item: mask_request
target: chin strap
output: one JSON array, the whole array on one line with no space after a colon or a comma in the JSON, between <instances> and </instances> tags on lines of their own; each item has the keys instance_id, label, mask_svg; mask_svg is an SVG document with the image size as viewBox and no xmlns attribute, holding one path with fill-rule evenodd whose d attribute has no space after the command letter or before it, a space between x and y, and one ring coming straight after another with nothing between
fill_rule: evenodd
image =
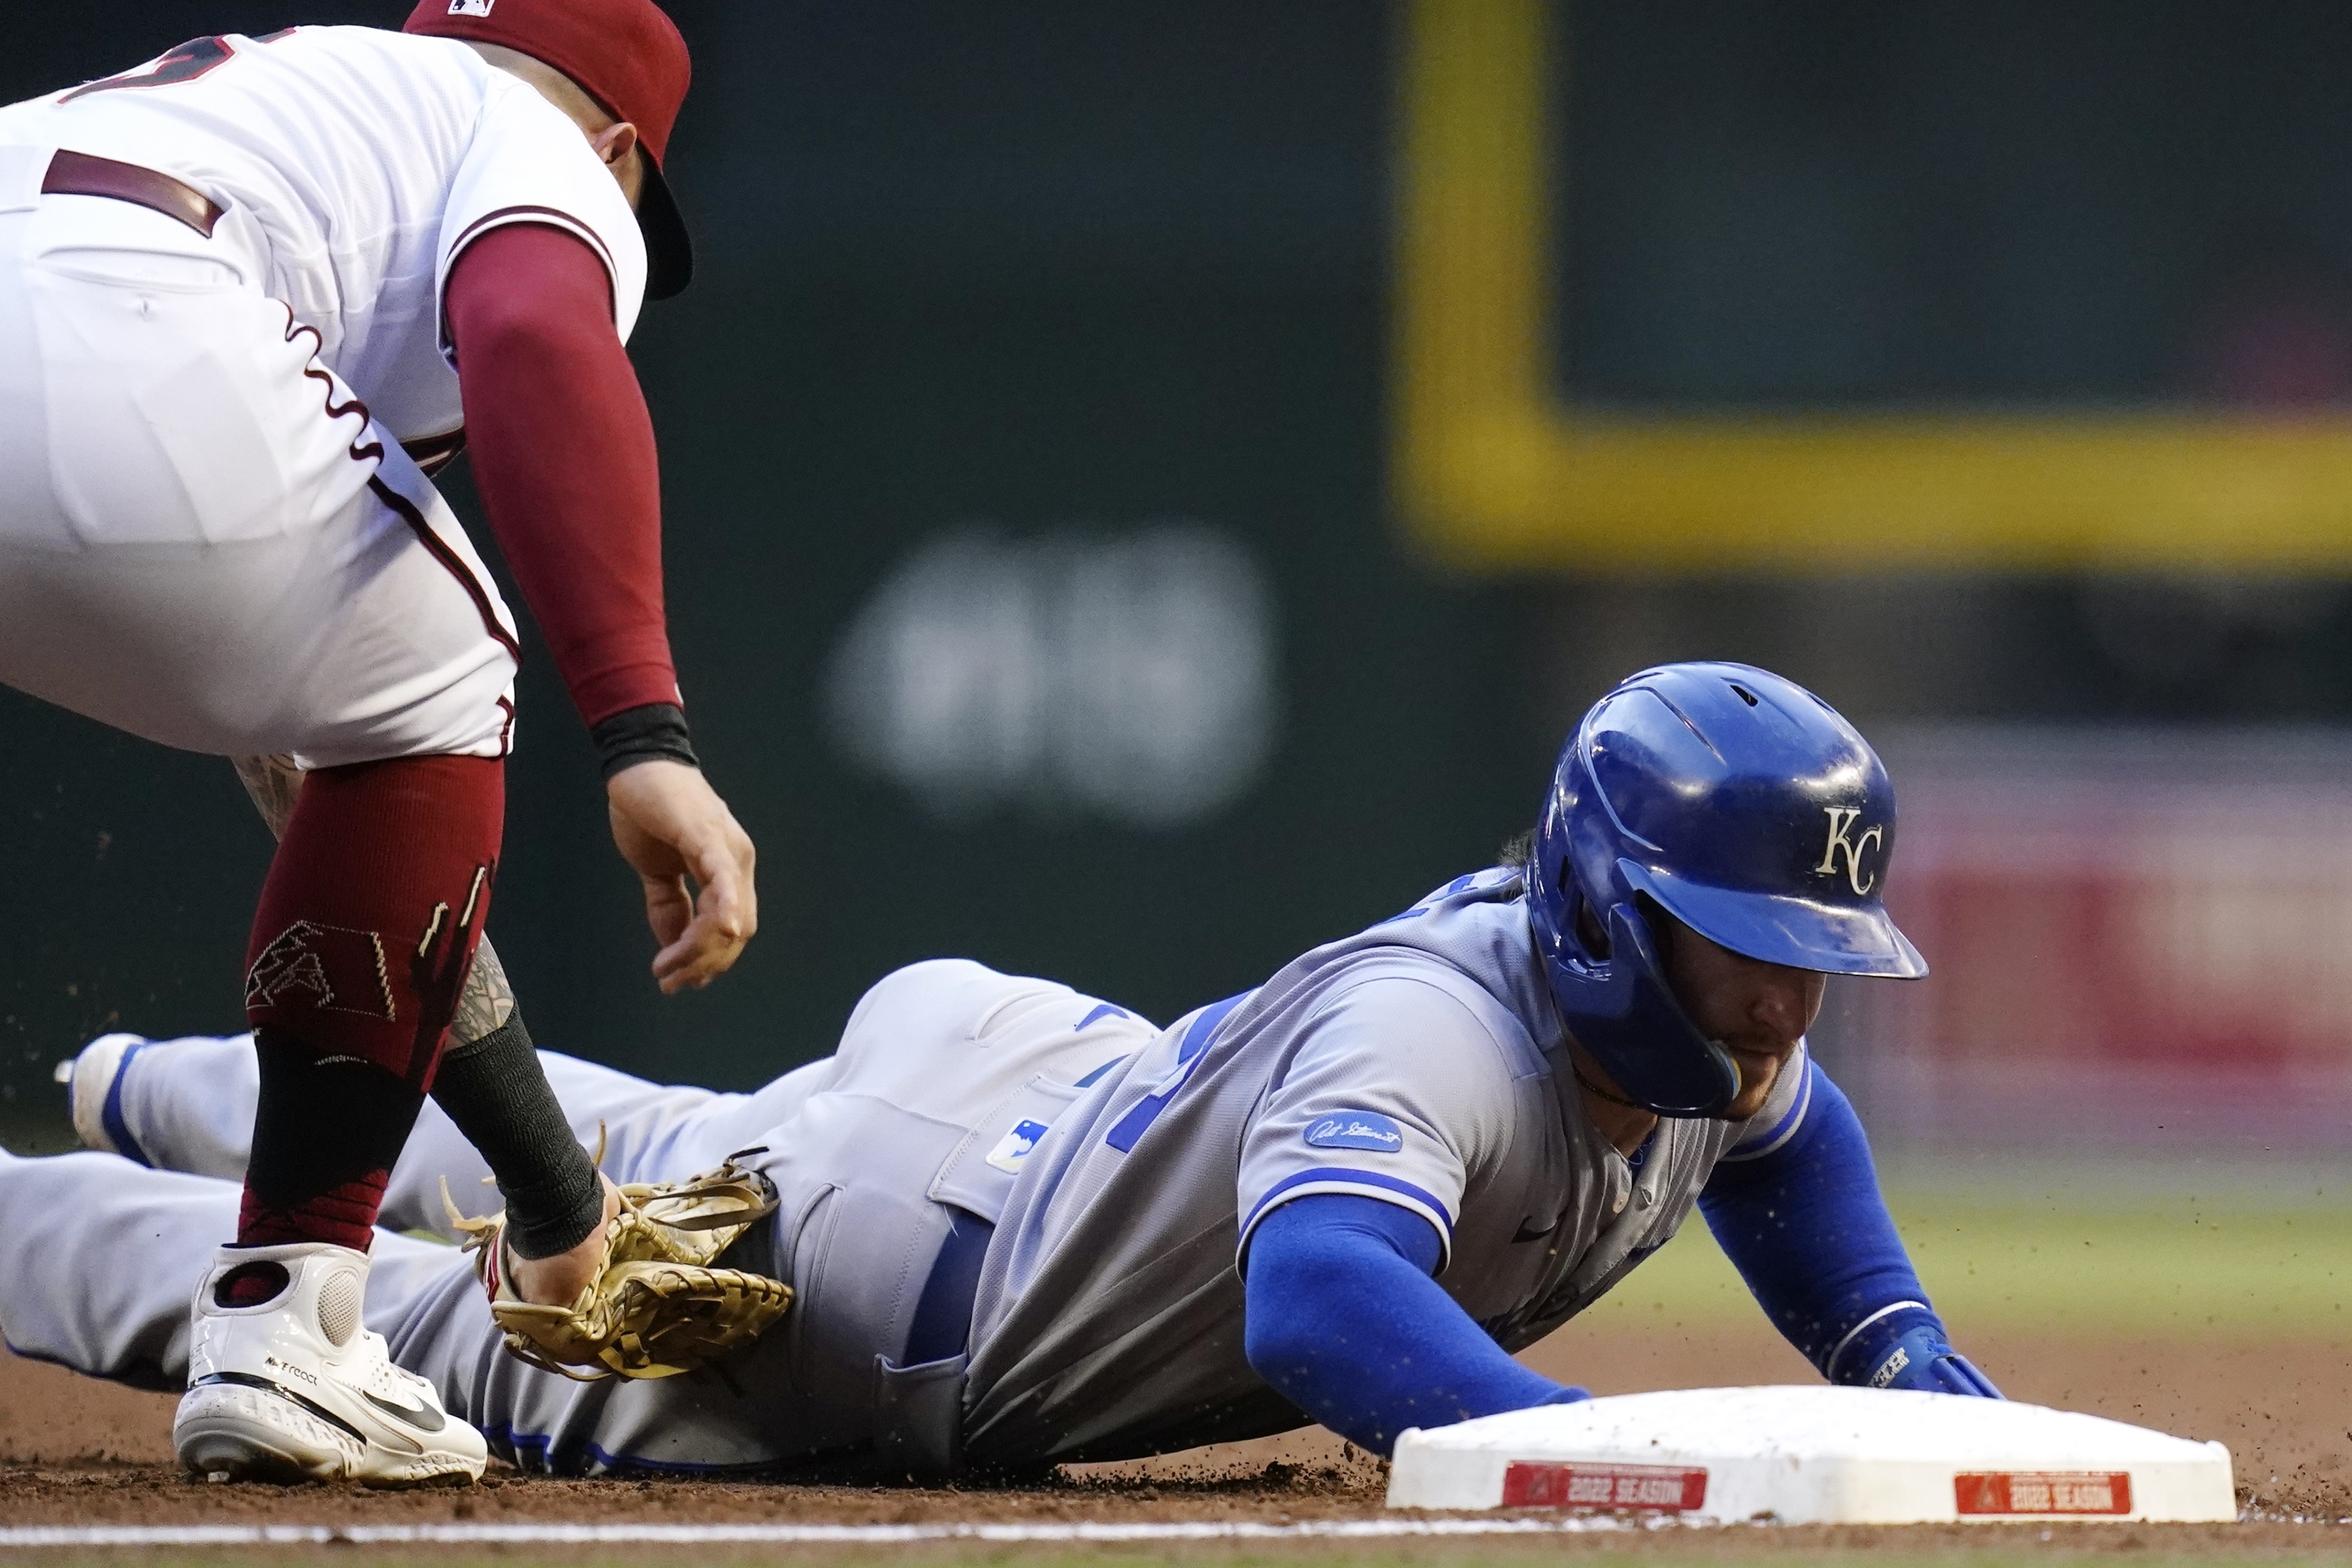
<instances>
[{"instance_id":1,"label":"chin strap","mask_svg":"<svg viewBox=\"0 0 2352 1568\"><path fill-rule=\"evenodd\" d=\"M1596 1083L1583 1073L1570 1056L1569 1059L1571 1074L1577 1083L1586 1090L1606 1100L1622 1107L1638 1110L1654 1116L1658 1114L1653 1108L1640 1104Z\"/></svg>"}]
</instances>

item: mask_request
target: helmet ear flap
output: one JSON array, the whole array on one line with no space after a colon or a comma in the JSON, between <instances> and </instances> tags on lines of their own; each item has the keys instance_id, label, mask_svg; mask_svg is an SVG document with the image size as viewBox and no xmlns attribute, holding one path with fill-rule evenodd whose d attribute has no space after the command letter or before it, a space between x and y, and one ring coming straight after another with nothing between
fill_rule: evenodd
<instances>
[{"instance_id":1,"label":"helmet ear flap","mask_svg":"<svg viewBox=\"0 0 2352 1568\"><path fill-rule=\"evenodd\" d=\"M1657 939L1673 926L1668 911L1638 891L1602 910L1596 909L1566 864L1537 887L1549 906L1538 931L1550 932L1543 959L1569 1037L1585 1047L1635 1103L1669 1117L1717 1116L1736 1100L1740 1081L1737 1066L1723 1047L1702 1036L1683 1010L1666 978Z\"/></svg>"}]
</instances>

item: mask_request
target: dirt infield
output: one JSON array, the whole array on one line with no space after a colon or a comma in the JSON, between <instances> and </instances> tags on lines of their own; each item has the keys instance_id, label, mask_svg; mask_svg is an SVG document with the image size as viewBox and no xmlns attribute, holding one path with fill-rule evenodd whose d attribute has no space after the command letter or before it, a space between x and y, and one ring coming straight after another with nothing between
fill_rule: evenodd
<instances>
[{"instance_id":1,"label":"dirt infield","mask_svg":"<svg viewBox=\"0 0 2352 1568\"><path fill-rule=\"evenodd\" d=\"M1131 1465L1076 1467L1052 1486L1014 1489L814 1487L635 1480L558 1480L501 1473L479 1489L395 1495L341 1488L208 1487L179 1477L169 1464L170 1397L138 1394L15 1358L0 1358L0 1520L11 1525L320 1523L344 1525L474 1521L665 1522L770 1521L842 1524L1080 1521L1244 1521L1265 1523L1381 1515L1382 1468L1320 1432L1210 1449ZM2030 1342L1995 1338L1981 1344L1983 1365L2012 1395L2229 1443L2244 1499L2261 1514L2347 1519L2352 1508L2352 1346L2338 1341L2203 1346L2109 1341L2076 1329ZM1811 1380L1811 1371L1759 1321L1748 1329L1565 1331L1529 1355L1538 1368L1603 1392ZM2063 1527L2063 1538L2095 1551L2147 1549L2200 1555L2226 1541L2232 1554L2262 1545L2300 1558L2307 1548L2352 1555L2352 1531L2280 1523L2238 1527L2217 1535L2122 1526ZM1736 1555L1796 1549L1800 1535L1823 1549L1937 1551L1935 1531L1743 1531ZM1974 1526L1943 1544L1979 1549L1995 1537ZM1647 1539L1615 1535L1605 1550L1648 1552ZM1604 1550L1601 1540L1576 1537L1574 1550Z\"/></svg>"}]
</instances>

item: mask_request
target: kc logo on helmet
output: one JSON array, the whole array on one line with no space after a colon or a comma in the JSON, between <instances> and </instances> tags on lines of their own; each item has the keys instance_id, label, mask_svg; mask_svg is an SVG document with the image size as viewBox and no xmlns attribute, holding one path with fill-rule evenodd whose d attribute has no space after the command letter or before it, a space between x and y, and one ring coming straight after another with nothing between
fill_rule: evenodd
<instances>
[{"instance_id":1,"label":"kc logo on helmet","mask_svg":"<svg viewBox=\"0 0 2352 1568\"><path fill-rule=\"evenodd\" d=\"M1857 896L1867 895L1875 884L1876 875L1864 876L1860 864L1864 849L1884 844L1884 826L1874 826L1856 837L1850 837L1850 831L1862 813L1859 808L1832 806L1823 808L1829 819L1828 836L1822 858L1813 869L1816 874L1838 876L1840 853L1844 856L1846 877Z\"/></svg>"}]
</instances>

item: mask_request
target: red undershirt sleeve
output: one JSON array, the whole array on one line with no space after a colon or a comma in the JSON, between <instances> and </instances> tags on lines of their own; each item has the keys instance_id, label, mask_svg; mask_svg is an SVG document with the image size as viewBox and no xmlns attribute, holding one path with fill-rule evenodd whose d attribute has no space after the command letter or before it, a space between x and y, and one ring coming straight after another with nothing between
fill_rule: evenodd
<instances>
[{"instance_id":1,"label":"red undershirt sleeve","mask_svg":"<svg viewBox=\"0 0 2352 1568\"><path fill-rule=\"evenodd\" d=\"M458 373L475 481L498 542L584 721L592 727L631 708L680 702L665 624L657 457L651 421L635 374L614 325L610 277L599 257L577 237L551 226L520 223L495 229L470 243L452 267L443 302Z\"/></svg>"}]
</instances>

